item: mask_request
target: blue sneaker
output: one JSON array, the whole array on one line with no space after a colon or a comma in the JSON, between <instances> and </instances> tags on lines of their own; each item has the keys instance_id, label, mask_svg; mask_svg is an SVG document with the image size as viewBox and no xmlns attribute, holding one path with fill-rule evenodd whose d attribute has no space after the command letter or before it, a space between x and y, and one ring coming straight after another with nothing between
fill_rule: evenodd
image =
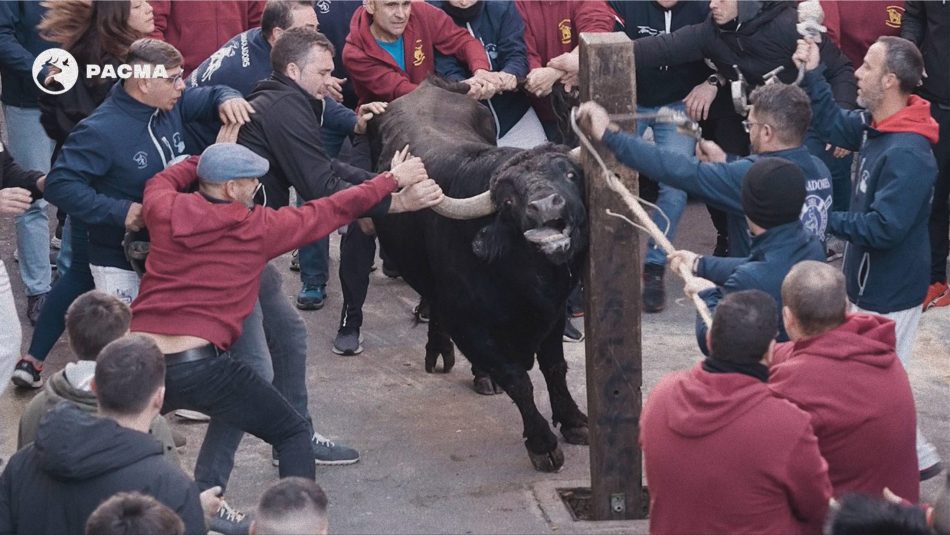
<instances>
[{"instance_id":1,"label":"blue sneaker","mask_svg":"<svg viewBox=\"0 0 950 535\"><path fill-rule=\"evenodd\" d=\"M296 307L301 310L317 310L322 308L325 303L325 286L319 285L307 285L306 283L296 297Z\"/></svg>"}]
</instances>

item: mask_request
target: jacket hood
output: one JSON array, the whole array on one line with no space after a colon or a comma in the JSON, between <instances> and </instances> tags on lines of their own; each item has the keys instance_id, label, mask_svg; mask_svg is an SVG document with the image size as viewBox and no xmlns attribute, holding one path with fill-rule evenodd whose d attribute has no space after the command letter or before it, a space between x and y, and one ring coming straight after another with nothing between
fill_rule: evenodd
<instances>
[{"instance_id":1,"label":"jacket hood","mask_svg":"<svg viewBox=\"0 0 950 535\"><path fill-rule=\"evenodd\" d=\"M932 144L937 144L939 137L939 125L933 118L930 111L931 103L916 95L911 95L908 100L907 106L879 123L872 124L873 128L884 133L914 133L923 136Z\"/></svg>"},{"instance_id":2,"label":"jacket hood","mask_svg":"<svg viewBox=\"0 0 950 535\"><path fill-rule=\"evenodd\" d=\"M34 445L40 468L56 480L86 480L112 472L151 456L162 456L162 444L149 435L120 427L114 420L94 416L69 403L60 403L41 420Z\"/></svg>"},{"instance_id":3,"label":"jacket hood","mask_svg":"<svg viewBox=\"0 0 950 535\"><path fill-rule=\"evenodd\" d=\"M726 426L753 408L770 395L766 384L752 377L737 373L710 373L703 370L700 363L682 376L673 387L672 405L668 408L668 424L671 430L684 437L700 437L708 435Z\"/></svg>"},{"instance_id":4,"label":"jacket hood","mask_svg":"<svg viewBox=\"0 0 950 535\"><path fill-rule=\"evenodd\" d=\"M61 370L53 375L47 383L44 390L49 398L49 406L55 405L62 401L67 401L78 405L87 412L95 412L98 407L98 403L93 392L84 390L76 387L71 384L66 375L65 370Z\"/></svg>"},{"instance_id":5,"label":"jacket hood","mask_svg":"<svg viewBox=\"0 0 950 535\"><path fill-rule=\"evenodd\" d=\"M897 357L895 352L896 340L895 325L893 321L880 316L865 314L849 314L842 325L822 335L793 343L791 358L805 355L858 362L879 368L890 367Z\"/></svg>"}]
</instances>

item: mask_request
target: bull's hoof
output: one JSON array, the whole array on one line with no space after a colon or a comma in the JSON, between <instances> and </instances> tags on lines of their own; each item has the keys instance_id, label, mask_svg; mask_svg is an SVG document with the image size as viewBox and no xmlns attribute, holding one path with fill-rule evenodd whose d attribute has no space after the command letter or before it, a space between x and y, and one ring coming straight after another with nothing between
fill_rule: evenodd
<instances>
[{"instance_id":1,"label":"bull's hoof","mask_svg":"<svg viewBox=\"0 0 950 535\"><path fill-rule=\"evenodd\" d=\"M560 430L561 433L567 443L577 445L589 445L589 430L588 426L568 427L561 425Z\"/></svg>"},{"instance_id":2,"label":"bull's hoof","mask_svg":"<svg viewBox=\"0 0 950 535\"><path fill-rule=\"evenodd\" d=\"M538 454L528 451L529 457L535 469L542 472L556 472L560 470L564 463L564 456L560 448L556 446L555 449L549 452Z\"/></svg>"},{"instance_id":3,"label":"bull's hoof","mask_svg":"<svg viewBox=\"0 0 950 535\"><path fill-rule=\"evenodd\" d=\"M449 373L455 365L455 354L454 349L450 349L447 351L442 353L443 361L443 373Z\"/></svg>"},{"instance_id":4,"label":"bull's hoof","mask_svg":"<svg viewBox=\"0 0 950 535\"><path fill-rule=\"evenodd\" d=\"M488 396L496 394L493 383L489 377L475 377L473 387L476 393Z\"/></svg>"},{"instance_id":5,"label":"bull's hoof","mask_svg":"<svg viewBox=\"0 0 950 535\"><path fill-rule=\"evenodd\" d=\"M438 360L439 354L436 352L427 352L425 358L425 371L428 373L433 373Z\"/></svg>"}]
</instances>

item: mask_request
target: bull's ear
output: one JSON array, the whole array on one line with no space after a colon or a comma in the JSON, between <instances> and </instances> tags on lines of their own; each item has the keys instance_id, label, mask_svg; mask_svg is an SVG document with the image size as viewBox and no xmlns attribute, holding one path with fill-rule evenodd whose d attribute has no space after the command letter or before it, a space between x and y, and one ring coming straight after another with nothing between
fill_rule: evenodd
<instances>
[{"instance_id":1,"label":"bull's ear","mask_svg":"<svg viewBox=\"0 0 950 535\"><path fill-rule=\"evenodd\" d=\"M508 245L508 239L505 233L500 231L497 224L492 223L481 228L472 241L472 250L476 257L484 261L489 262L503 254Z\"/></svg>"}]
</instances>

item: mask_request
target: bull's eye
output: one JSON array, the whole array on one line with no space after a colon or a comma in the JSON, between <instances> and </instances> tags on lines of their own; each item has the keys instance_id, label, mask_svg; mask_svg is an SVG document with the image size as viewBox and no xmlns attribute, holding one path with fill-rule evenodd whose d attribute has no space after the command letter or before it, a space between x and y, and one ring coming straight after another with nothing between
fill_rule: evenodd
<instances>
[{"instance_id":1,"label":"bull's eye","mask_svg":"<svg viewBox=\"0 0 950 535\"><path fill-rule=\"evenodd\" d=\"M567 175L567 177L569 180L573 180L576 176L577 175L573 172L569 172Z\"/></svg>"},{"instance_id":2,"label":"bull's eye","mask_svg":"<svg viewBox=\"0 0 950 535\"><path fill-rule=\"evenodd\" d=\"M513 204L513 200L511 199L506 199L503 204L506 208L510 208Z\"/></svg>"}]
</instances>

